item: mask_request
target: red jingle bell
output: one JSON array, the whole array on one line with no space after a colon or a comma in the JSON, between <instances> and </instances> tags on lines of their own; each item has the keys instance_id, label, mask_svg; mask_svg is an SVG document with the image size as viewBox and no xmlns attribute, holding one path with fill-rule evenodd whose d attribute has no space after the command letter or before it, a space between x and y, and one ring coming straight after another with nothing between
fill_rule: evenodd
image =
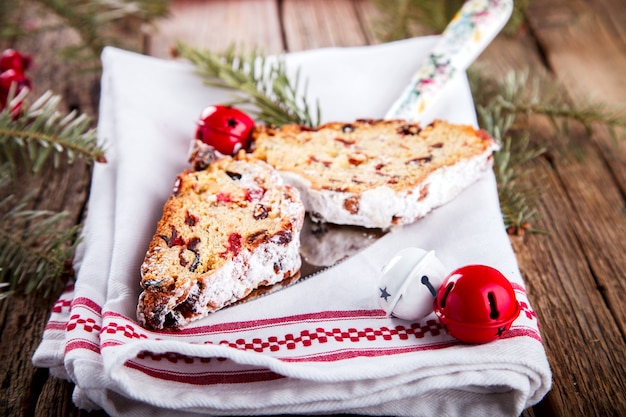
<instances>
[{"instance_id":1,"label":"red jingle bell","mask_svg":"<svg viewBox=\"0 0 626 417\"><path fill-rule=\"evenodd\" d=\"M485 343L498 339L507 331L520 312L520 307L511 284L499 271L491 267L483 265L468 265L457 269L450 273L441 285L434 303L435 313L450 335L464 342L471 343Z\"/></svg>"},{"instance_id":2,"label":"red jingle bell","mask_svg":"<svg viewBox=\"0 0 626 417\"><path fill-rule=\"evenodd\" d=\"M254 126L254 121L247 115L241 111L235 108L226 106L217 105L215 106L210 106L203 110L198 123L195 138L205 143L212 146L219 152L225 155L234 155L241 149L245 149L249 147L251 133Z\"/></svg>"},{"instance_id":3,"label":"red jingle bell","mask_svg":"<svg viewBox=\"0 0 626 417\"><path fill-rule=\"evenodd\" d=\"M30 56L21 54L19 51L12 49L5 49L0 55L0 72L7 71L5 70L11 69L21 73L25 72L30 66L32 60Z\"/></svg>"}]
</instances>

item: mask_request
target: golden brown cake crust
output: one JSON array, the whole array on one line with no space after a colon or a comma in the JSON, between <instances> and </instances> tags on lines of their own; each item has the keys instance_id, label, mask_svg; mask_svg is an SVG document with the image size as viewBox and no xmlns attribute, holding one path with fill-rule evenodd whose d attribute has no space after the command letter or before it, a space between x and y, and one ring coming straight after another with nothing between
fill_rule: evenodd
<instances>
[{"instance_id":1,"label":"golden brown cake crust","mask_svg":"<svg viewBox=\"0 0 626 417\"><path fill-rule=\"evenodd\" d=\"M466 125L456 125L439 120L423 128L418 124L399 120L377 120L361 119L351 123L331 122L312 129L297 125L287 125L277 129L262 127L256 129L254 135L254 155L279 169L298 173L309 180L313 189L335 189L348 192L361 192L378 186L385 185L395 190L402 190L422 182L428 174L441 167L452 165L462 159L481 154L493 147L494 140L485 132Z\"/></svg>"},{"instance_id":2,"label":"golden brown cake crust","mask_svg":"<svg viewBox=\"0 0 626 417\"><path fill-rule=\"evenodd\" d=\"M260 126L254 130L252 156L267 162L279 170L288 181L299 189L308 210L332 223L388 228L395 224L405 224L414 221L436 206L444 203L469 184L458 178L468 173L468 180L475 181L479 172L491 167L491 154L498 146L494 139L484 131L465 125L458 125L438 120L424 127L402 120L376 120L363 119L348 123L330 122L314 129L289 124L278 129ZM441 197L428 199L428 195L436 190ZM376 199L380 200L380 206L375 203ZM378 212L385 212L376 218Z\"/></svg>"},{"instance_id":3,"label":"golden brown cake crust","mask_svg":"<svg viewBox=\"0 0 626 417\"><path fill-rule=\"evenodd\" d=\"M140 296L137 313L140 323L149 328L160 329L166 327L177 328L246 297L257 288L272 285L297 275L300 267L299 236L305 212L296 190L284 184L270 166L260 161L249 161L242 155L237 158L226 157L212 163L205 170L197 171L187 170L178 175L172 192L164 206L162 215L141 267L143 292Z\"/></svg>"}]
</instances>

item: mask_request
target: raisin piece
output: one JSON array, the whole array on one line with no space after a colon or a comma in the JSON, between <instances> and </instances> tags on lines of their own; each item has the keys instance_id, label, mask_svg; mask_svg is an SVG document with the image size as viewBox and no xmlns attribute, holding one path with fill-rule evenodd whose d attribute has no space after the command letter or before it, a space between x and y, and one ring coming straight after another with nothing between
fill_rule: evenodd
<instances>
[{"instance_id":1,"label":"raisin piece","mask_svg":"<svg viewBox=\"0 0 626 417\"><path fill-rule=\"evenodd\" d=\"M267 230L261 230L259 231L254 233L250 235L246 238L246 242L250 245L260 244L263 243L267 242L268 238L268 234Z\"/></svg>"},{"instance_id":2,"label":"raisin piece","mask_svg":"<svg viewBox=\"0 0 626 417\"><path fill-rule=\"evenodd\" d=\"M199 252L197 248L198 244L202 241L197 237L193 237L188 241L187 246L187 250L193 252L195 256L193 261L189 269L191 272L195 272L198 267L200 263L200 256ZM185 260L184 265L181 261L181 265L185 266L189 263ZM182 254L179 254L180 259Z\"/></svg>"},{"instance_id":3,"label":"raisin piece","mask_svg":"<svg viewBox=\"0 0 626 417\"><path fill-rule=\"evenodd\" d=\"M195 253L197 253L197 247L201 240L197 237L192 237L187 244L187 249Z\"/></svg>"},{"instance_id":4,"label":"raisin piece","mask_svg":"<svg viewBox=\"0 0 626 417\"><path fill-rule=\"evenodd\" d=\"M341 130L345 133L350 133L354 131L355 129L355 127L351 124L346 124L342 126Z\"/></svg>"},{"instance_id":5,"label":"raisin piece","mask_svg":"<svg viewBox=\"0 0 626 417\"><path fill-rule=\"evenodd\" d=\"M192 317L196 312L196 308L195 306L199 297L199 293L191 294L181 303L175 307L175 311L179 312L184 318L188 319Z\"/></svg>"},{"instance_id":6,"label":"raisin piece","mask_svg":"<svg viewBox=\"0 0 626 417\"><path fill-rule=\"evenodd\" d=\"M253 217L255 220L259 220L266 219L268 216L268 210L266 206L262 204L256 204L253 211Z\"/></svg>"},{"instance_id":7,"label":"raisin piece","mask_svg":"<svg viewBox=\"0 0 626 417\"><path fill-rule=\"evenodd\" d=\"M421 129L418 125L405 124L400 126L396 129L397 133L403 135L416 135L420 133Z\"/></svg>"},{"instance_id":8,"label":"raisin piece","mask_svg":"<svg viewBox=\"0 0 626 417\"><path fill-rule=\"evenodd\" d=\"M185 224L186 224L191 227L195 226L196 225L198 221L198 217L189 213L189 212L187 209L185 216Z\"/></svg>"},{"instance_id":9,"label":"raisin piece","mask_svg":"<svg viewBox=\"0 0 626 417\"><path fill-rule=\"evenodd\" d=\"M293 237L292 232L289 230L284 230L277 232L271 239L272 242L282 245L285 245L291 241Z\"/></svg>"},{"instance_id":10,"label":"raisin piece","mask_svg":"<svg viewBox=\"0 0 626 417\"><path fill-rule=\"evenodd\" d=\"M194 260L189 268L189 269L191 272L195 272L198 267L200 263L200 255L197 253L195 253L195 257Z\"/></svg>"},{"instance_id":11,"label":"raisin piece","mask_svg":"<svg viewBox=\"0 0 626 417\"><path fill-rule=\"evenodd\" d=\"M164 278L156 279L149 279L142 281L141 285L142 285L143 289L150 292L169 291L174 288L175 284L175 280L169 276Z\"/></svg>"},{"instance_id":12,"label":"raisin piece","mask_svg":"<svg viewBox=\"0 0 626 417\"><path fill-rule=\"evenodd\" d=\"M224 172L234 181L240 180L242 176L240 173L233 172L229 171Z\"/></svg>"},{"instance_id":13,"label":"raisin piece","mask_svg":"<svg viewBox=\"0 0 626 417\"><path fill-rule=\"evenodd\" d=\"M407 165L422 165L431 161L432 161L432 155L427 155L429 156L414 158L406 162Z\"/></svg>"},{"instance_id":14,"label":"raisin piece","mask_svg":"<svg viewBox=\"0 0 626 417\"><path fill-rule=\"evenodd\" d=\"M162 238L170 248L174 246L182 245L185 243L183 238L178 235L178 233L177 229L173 226L171 226L171 235L172 236L168 237L164 235L160 235L160 238Z\"/></svg>"},{"instance_id":15,"label":"raisin piece","mask_svg":"<svg viewBox=\"0 0 626 417\"><path fill-rule=\"evenodd\" d=\"M163 327L166 328L177 328L181 325L180 324L176 318L174 316L172 312L169 312L165 317L163 323ZM157 327L159 326L155 326L153 327Z\"/></svg>"}]
</instances>

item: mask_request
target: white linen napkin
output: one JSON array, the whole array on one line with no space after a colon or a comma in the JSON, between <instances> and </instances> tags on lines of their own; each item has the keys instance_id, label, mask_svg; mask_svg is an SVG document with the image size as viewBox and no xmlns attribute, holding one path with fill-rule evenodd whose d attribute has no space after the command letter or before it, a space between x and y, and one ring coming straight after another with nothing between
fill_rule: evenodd
<instances>
[{"instance_id":1,"label":"white linen napkin","mask_svg":"<svg viewBox=\"0 0 626 417\"><path fill-rule=\"evenodd\" d=\"M515 416L540 400L551 387L551 373L541 341L537 320L527 299L519 269L502 222L494 177L490 172L452 201L411 225L393 230L364 250L336 266L291 287L244 304L229 307L176 332L150 332L137 324L135 312L140 286L139 267L177 173L187 166L187 154L198 116L205 106L228 101L228 93L204 86L189 64L151 58L108 47L104 52L99 138L106 145L108 163L95 165L82 246L77 255L77 281L56 303L32 362L76 383L74 402L84 409L102 408L115 416L220 415L354 413L371 415L442 416ZM434 250L449 270L476 262L496 267L512 281L523 311L504 338L482 345L465 345L446 334L433 314L416 323L386 317L377 304L379 271L392 256L408 245ZM285 55L288 68L308 80L310 100L319 99L325 121L348 121L358 118L380 118L410 78L437 38L427 37L368 47L322 49ZM458 75L426 117L476 125L473 104L465 76Z\"/></svg>"}]
</instances>

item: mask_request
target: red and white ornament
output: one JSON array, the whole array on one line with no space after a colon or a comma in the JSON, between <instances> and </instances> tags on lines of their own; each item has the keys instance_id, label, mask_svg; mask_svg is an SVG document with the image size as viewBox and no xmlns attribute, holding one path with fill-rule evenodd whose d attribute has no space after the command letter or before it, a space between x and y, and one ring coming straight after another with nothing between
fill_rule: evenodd
<instances>
[{"instance_id":1,"label":"red and white ornament","mask_svg":"<svg viewBox=\"0 0 626 417\"><path fill-rule=\"evenodd\" d=\"M397 253L382 269L378 284L378 303L387 315L406 320L417 320L427 316L434 311L438 319L450 335L461 341L468 343L487 343L503 336L520 313L520 307L511 284L505 276L494 268L484 265L469 265L461 267L447 274L444 266L432 251L428 252L418 248L406 248Z\"/></svg>"},{"instance_id":2,"label":"red and white ornament","mask_svg":"<svg viewBox=\"0 0 626 417\"><path fill-rule=\"evenodd\" d=\"M251 141L251 133L254 127L254 121L245 113L233 107L218 105L206 107L202 112L198 121L195 138L213 147L222 154L227 155L235 155L239 150L248 148Z\"/></svg>"}]
</instances>

